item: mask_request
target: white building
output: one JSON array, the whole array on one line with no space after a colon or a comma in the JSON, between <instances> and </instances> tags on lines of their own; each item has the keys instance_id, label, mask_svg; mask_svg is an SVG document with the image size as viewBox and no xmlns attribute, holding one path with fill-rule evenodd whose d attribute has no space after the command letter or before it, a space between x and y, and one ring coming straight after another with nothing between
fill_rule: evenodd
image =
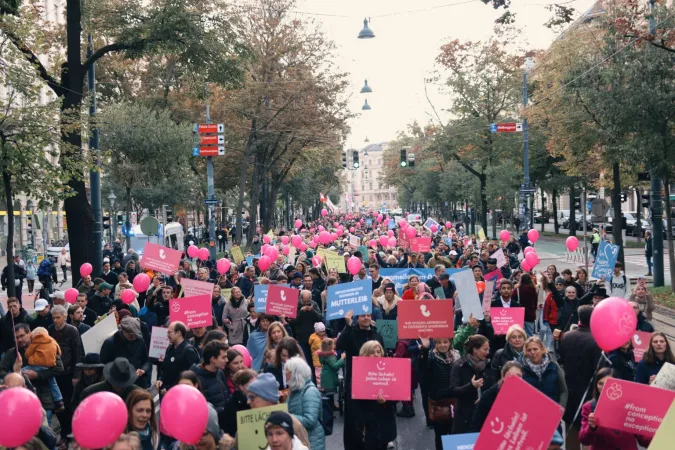
<instances>
[{"instance_id":1,"label":"white building","mask_svg":"<svg viewBox=\"0 0 675 450\"><path fill-rule=\"evenodd\" d=\"M347 170L343 170L345 191L341 195L340 204L343 210L350 211L364 211L370 209L393 209L398 208L397 190L392 187L385 187L380 180L383 173L384 151L388 144L387 142L368 145L360 150L352 149L347 150ZM358 151L359 157L359 167L354 169L352 156L354 151Z\"/></svg>"}]
</instances>

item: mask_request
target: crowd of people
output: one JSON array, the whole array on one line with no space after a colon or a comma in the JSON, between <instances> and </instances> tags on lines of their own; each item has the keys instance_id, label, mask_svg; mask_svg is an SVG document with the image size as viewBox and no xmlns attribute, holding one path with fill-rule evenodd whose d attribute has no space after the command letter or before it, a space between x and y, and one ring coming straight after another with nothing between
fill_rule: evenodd
<instances>
[{"instance_id":1,"label":"crowd of people","mask_svg":"<svg viewBox=\"0 0 675 450\"><path fill-rule=\"evenodd\" d=\"M564 424L554 434L549 448L558 448L577 449L582 445L595 449L615 448L632 449L649 442L642 436L619 433L603 427L594 414L597 399L608 377L651 384L662 366L675 360L666 337L650 326L655 301L642 280L633 289L618 263L612 276L592 282L584 269L559 271L553 264L540 271L526 266L522 251L532 243L512 235L506 241L482 239L466 234L462 224L435 225L430 229L401 220L393 227L379 214L371 215L338 215L321 217L309 223L295 222L295 229L256 237L240 262L229 254L229 269L220 274L215 261L184 257L175 273L160 273L144 268L136 252L106 249L102 273L83 277L77 284L79 294L72 304L58 291L47 299L39 298L31 315L23 308L20 296L7 299L7 311L0 320L0 376L4 389L29 389L39 397L45 418L33 438L16 448L64 449L78 444L73 432L73 414L86 398L105 391L124 399L128 413L127 427L110 449L154 450L160 448L214 450L239 448L237 412L285 403L287 410L270 413L264 427L268 448L276 450L324 450L338 410L344 412L343 443L345 450L392 448L397 438L397 422L422 414L434 434L436 450L442 450L442 435L480 432L506 378L518 376L565 409ZM411 395L421 397L422 411L415 410L414 402L352 399L352 358L357 357L411 358ZM378 320L396 320L400 303L425 299L454 299L454 335L441 338L400 339L388 349L378 329ZM594 307L610 296L624 298L634 307L639 330L652 333L648 350L637 364L630 341L604 356L589 329ZM181 442L162 430L157 411L163 397L178 384L197 388L209 404L208 423L198 443ZM512 325L505 335L496 334L487 308L482 319L463 316L461 298L448 269L470 269L484 305L503 308L524 307L524 325ZM181 283L185 278L211 283L212 325L190 329L182 321L171 321L170 301L185 296ZM338 320L326 320L328 287L365 279L372 280L372 313L362 315L349 310ZM285 284L300 291L296 318L256 311L255 285ZM85 353L81 336L112 315L119 329L104 340L98 352ZM361 262L358 273L338 269L317 254L321 248L344 257L345 263L355 256ZM169 345L162 356L150 357L152 327L165 327ZM429 251L413 252L400 237L409 230L432 239ZM411 272L402 288L379 272L390 267ZM134 278L144 272L153 280L146 291L134 292ZM276 248L277 258L262 270L259 263L267 248ZM491 298L484 300L486 275L498 274ZM298 235L302 241L290 253L289 239ZM433 269L433 276L422 279L417 269ZM131 301L123 292L133 290Z\"/></svg>"}]
</instances>

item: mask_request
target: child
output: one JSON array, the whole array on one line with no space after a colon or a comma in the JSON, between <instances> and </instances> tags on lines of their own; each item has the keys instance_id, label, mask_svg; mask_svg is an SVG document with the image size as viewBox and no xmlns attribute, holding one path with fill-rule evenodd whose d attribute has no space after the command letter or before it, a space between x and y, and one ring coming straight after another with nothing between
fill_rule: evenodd
<instances>
[{"instance_id":1,"label":"child","mask_svg":"<svg viewBox=\"0 0 675 450\"><path fill-rule=\"evenodd\" d=\"M312 358L317 386L317 388L321 389L320 379L322 366L319 360L318 354L321 350L322 342L326 337L325 325L321 322L316 322L314 326L315 333L310 336L308 341L311 349Z\"/></svg>"},{"instance_id":2,"label":"child","mask_svg":"<svg viewBox=\"0 0 675 450\"><path fill-rule=\"evenodd\" d=\"M276 361L276 353L274 349L269 349L265 352L264 357L264 363L262 367L266 367L268 364L275 365Z\"/></svg>"},{"instance_id":3,"label":"child","mask_svg":"<svg viewBox=\"0 0 675 450\"><path fill-rule=\"evenodd\" d=\"M57 342L48 335L48 331L42 327L37 327L31 333L32 341L25 353L28 364L22 368L22 371L31 370L37 372L46 370L52 367L56 366L56 356L61 355L61 351ZM50 375L48 382L53 399L56 404L56 412L60 412L64 410L63 398L59 388L54 377Z\"/></svg>"},{"instance_id":4,"label":"child","mask_svg":"<svg viewBox=\"0 0 675 450\"><path fill-rule=\"evenodd\" d=\"M335 351L335 340L331 338L324 338L321 343L321 349L317 354L321 366L321 370L319 378L324 394L329 399L334 409L338 409L334 405L334 395L337 391L339 383L338 371L344 367L346 359L346 353L343 353L339 361Z\"/></svg>"}]
</instances>

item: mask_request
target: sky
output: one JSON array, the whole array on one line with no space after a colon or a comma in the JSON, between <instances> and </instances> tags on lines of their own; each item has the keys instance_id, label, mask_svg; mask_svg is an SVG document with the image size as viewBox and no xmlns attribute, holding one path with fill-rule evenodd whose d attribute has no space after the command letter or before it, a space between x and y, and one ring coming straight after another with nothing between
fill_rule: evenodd
<instances>
[{"instance_id":1,"label":"sky","mask_svg":"<svg viewBox=\"0 0 675 450\"><path fill-rule=\"evenodd\" d=\"M364 141L367 137L371 143L388 141L396 138L398 133L415 120L424 125L432 120L433 114L424 92L424 79L430 77L436 67L435 60L442 45L454 39L475 41L487 39L492 32L495 19L503 13L503 9L496 10L478 0L298 0L297 11L299 15L312 18L321 23L326 36L337 44L336 61L340 68L350 74L350 109L358 116L350 121L351 133L344 148L360 148L366 145ZM544 7L553 0L512 0L511 11L516 14L516 25L522 32L523 43L532 49L546 49L556 35L543 25L552 14ZM428 87L430 99L444 120L448 117L441 112L450 106L448 96L437 86L432 85ZM377 37L367 40L356 39L366 16L371 18L370 27ZM591 7L595 0L565 0L577 10L577 16ZM359 93L365 79L374 91L365 95ZM360 110L366 98L372 109L368 111Z\"/></svg>"}]
</instances>

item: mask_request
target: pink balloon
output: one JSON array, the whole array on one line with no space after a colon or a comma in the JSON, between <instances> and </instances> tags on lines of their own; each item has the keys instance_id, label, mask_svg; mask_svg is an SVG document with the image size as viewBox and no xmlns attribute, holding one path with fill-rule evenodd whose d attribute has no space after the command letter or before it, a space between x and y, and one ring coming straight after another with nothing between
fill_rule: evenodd
<instances>
[{"instance_id":1,"label":"pink balloon","mask_svg":"<svg viewBox=\"0 0 675 450\"><path fill-rule=\"evenodd\" d=\"M145 292L149 286L151 281L148 275L144 273L140 273L134 277L133 284L134 290L137 292Z\"/></svg>"},{"instance_id":2,"label":"pink balloon","mask_svg":"<svg viewBox=\"0 0 675 450\"><path fill-rule=\"evenodd\" d=\"M270 246L265 253L265 255L269 257L272 262L276 261L279 255L279 253L278 249L274 246Z\"/></svg>"},{"instance_id":3,"label":"pink balloon","mask_svg":"<svg viewBox=\"0 0 675 450\"><path fill-rule=\"evenodd\" d=\"M288 236L282 236L281 240L283 245L288 245L288 244L290 240Z\"/></svg>"},{"instance_id":4,"label":"pink balloon","mask_svg":"<svg viewBox=\"0 0 675 450\"><path fill-rule=\"evenodd\" d=\"M266 235L264 235L263 238L263 242L264 244L268 244L272 241L271 240L270 236Z\"/></svg>"},{"instance_id":5,"label":"pink balloon","mask_svg":"<svg viewBox=\"0 0 675 450\"><path fill-rule=\"evenodd\" d=\"M85 277L91 274L93 270L93 268L91 264L89 263L85 263L81 265L80 270L80 275L83 277Z\"/></svg>"},{"instance_id":6,"label":"pink balloon","mask_svg":"<svg viewBox=\"0 0 675 450\"><path fill-rule=\"evenodd\" d=\"M333 224L334 228L339 228L340 226L341 225L337 222L334 222Z\"/></svg>"},{"instance_id":7,"label":"pink balloon","mask_svg":"<svg viewBox=\"0 0 675 450\"><path fill-rule=\"evenodd\" d=\"M510 239L511 235L509 231L507 230L502 230L500 233L500 239L505 242L506 242Z\"/></svg>"},{"instance_id":8,"label":"pink balloon","mask_svg":"<svg viewBox=\"0 0 675 450\"><path fill-rule=\"evenodd\" d=\"M295 226L295 228L300 229L302 225L302 221L299 219L297 219L294 224Z\"/></svg>"},{"instance_id":9,"label":"pink balloon","mask_svg":"<svg viewBox=\"0 0 675 450\"><path fill-rule=\"evenodd\" d=\"M407 220L405 218L401 218L399 221L399 225L402 227L406 225L407 225Z\"/></svg>"},{"instance_id":10,"label":"pink balloon","mask_svg":"<svg viewBox=\"0 0 675 450\"><path fill-rule=\"evenodd\" d=\"M351 256L347 262L347 268L350 274L355 275L361 270L362 264L361 260L355 256Z\"/></svg>"},{"instance_id":11,"label":"pink balloon","mask_svg":"<svg viewBox=\"0 0 675 450\"><path fill-rule=\"evenodd\" d=\"M397 242L396 238L394 237L390 237L387 242L389 247L395 247Z\"/></svg>"},{"instance_id":12,"label":"pink balloon","mask_svg":"<svg viewBox=\"0 0 675 450\"><path fill-rule=\"evenodd\" d=\"M209 249L204 247L199 249L198 254L197 256L199 260L204 261L208 260L210 255L209 254Z\"/></svg>"},{"instance_id":13,"label":"pink balloon","mask_svg":"<svg viewBox=\"0 0 675 450\"><path fill-rule=\"evenodd\" d=\"M314 241L312 241L309 245L310 247L314 249L315 248L317 247L318 243Z\"/></svg>"},{"instance_id":14,"label":"pink balloon","mask_svg":"<svg viewBox=\"0 0 675 450\"><path fill-rule=\"evenodd\" d=\"M321 231L321 232L319 236L319 241L324 244L326 244L330 243L331 239L331 235L329 232L325 231Z\"/></svg>"},{"instance_id":15,"label":"pink balloon","mask_svg":"<svg viewBox=\"0 0 675 450\"><path fill-rule=\"evenodd\" d=\"M288 246L284 246L282 249L282 253L287 256L289 255L290 251L290 247Z\"/></svg>"},{"instance_id":16,"label":"pink balloon","mask_svg":"<svg viewBox=\"0 0 675 450\"><path fill-rule=\"evenodd\" d=\"M216 267L218 271L221 275L226 274L230 269L231 265L230 261L226 258L222 258L217 261Z\"/></svg>"},{"instance_id":17,"label":"pink balloon","mask_svg":"<svg viewBox=\"0 0 675 450\"><path fill-rule=\"evenodd\" d=\"M328 212L325 208L321 210L321 214L323 217L327 216Z\"/></svg>"},{"instance_id":18,"label":"pink balloon","mask_svg":"<svg viewBox=\"0 0 675 450\"><path fill-rule=\"evenodd\" d=\"M376 249L377 247L377 241L375 239L371 239L369 242L369 246L372 248Z\"/></svg>"},{"instance_id":19,"label":"pink balloon","mask_svg":"<svg viewBox=\"0 0 675 450\"><path fill-rule=\"evenodd\" d=\"M536 243L536 242L539 238L539 232L535 229L530 229L527 234L528 240L532 242L532 243Z\"/></svg>"},{"instance_id":20,"label":"pink balloon","mask_svg":"<svg viewBox=\"0 0 675 450\"><path fill-rule=\"evenodd\" d=\"M629 303L623 298L615 297L611 297L601 301L594 309L591 316L590 325L591 331L596 343L603 351L608 352L612 351L620 347L631 339L636 329L637 321L636 315Z\"/></svg>"},{"instance_id":21,"label":"pink balloon","mask_svg":"<svg viewBox=\"0 0 675 450\"><path fill-rule=\"evenodd\" d=\"M338 238L338 237L337 233L331 233L330 236L332 242L335 242Z\"/></svg>"},{"instance_id":22,"label":"pink balloon","mask_svg":"<svg viewBox=\"0 0 675 450\"><path fill-rule=\"evenodd\" d=\"M198 253L198 247L194 245L190 245L187 249L187 253L188 257L193 258L197 257Z\"/></svg>"},{"instance_id":23,"label":"pink balloon","mask_svg":"<svg viewBox=\"0 0 675 450\"><path fill-rule=\"evenodd\" d=\"M192 386L186 385L176 385L169 390L162 400L160 407L160 414L162 418L163 424L169 435L182 442L190 444L197 444L200 440L206 428L208 420L208 408L206 400L201 392Z\"/></svg>"},{"instance_id":24,"label":"pink balloon","mask_svg":"<svg viewBox=\"0 0 675 450\"><path fill-rule=\"evenodd\" d=\"M452 223L449 221L448 220L445 224L445 228L448 230L452 228Z\"/></svg>"},{"instance_id":25,"label":"pink balloon","mask_svg":"<svg viewBox=\"0 0 675 450\"><path fill-rule=\"evenodd\" d=\"M291 243L294 247L298 248L302 242L302 238L298 235L293 235L291 239Z\"/></svg>"},{"instance_id":26,"label":"pink balloon","mask_svg":"<svg viewBox=\"0 0 675 450\"><path fill-rule=\"evenodd\" d=\"M574 236L569 236L566 240L566 246L569 251L574 251L578 248L579 244L578 238Z\"/></svg>"},{"instance_id":27,"label":"pink balloon","mask_svg":"<svg viewBox=\"0 0 675 450\"><path fill-rule=\"evenodd\" d=\"M305 252L307 249L307 244L306 244L303 242L302 241L298 247L298 248L300 251L301 252Z\"/></svg>"},{"instance_id":28,"label":"pink balloon","mask_svg":"<svg viewBox=\"0 0 675 450\"><path fill-rule=\"evenodd\" d=\"M350 227L349 231L351 232L349 233L353 233L355 232L355 228L354 227Z\"/></svg>"},{"instance_id":29,"label":"pink balloon","mask_svg":"<svg viewBox=\"0 0 675 450\"><path fill-rule=\"evenodd\" d=\"M438 226L434 224L430 226L430 229L432 233L436 233L437 229L438 231Z\"/></svg>"},{"instance_id":30,"label":"pink balloon","mask_svg":"<svg viewBox=\"0 0 675 450\"><path fill-rule=\"evenodd\" d=\"M381 235L379 238L379 242L383 247L387 246L388 242L388 237L384 235Z\"/></svg>"},{"instance_id":31,"label":"pink balloon","mask_svg":"<svg viewBox=\"0 0 675 450\"><path fill-rule=\"evenodd\" d=\"M535 248L530 246L529 246L524 249L523 253L525 256L531 252L536 252Z\"/></svg>"},{"instance_id":32,"label":"pink balloon","mask_svg":"<svg viewBox=\"0 0 675 450\"><path fill-rule=\"evenodd\" d=\"M412 227L408 227L406 230L406 233L409 238L413 238L417 235L417 231L416 229Z\"/></svg>"},{"instance_id":33,"label":"pink balloon","mask_svg":"<svg viewBox=\"0 0 675 450\"><path fill-rule=\"evenodd\" d=\"M65 300L70 304L75 304L79 291L75 288L70 288L65 291L64 296Z\"/></svg>"},{"instance_id":34,"label":"pink balloon","mask_svg":"<svg viewBox=\"0 0 675 450\"><path fill-rule=\"evenodd\" d=\"M263 255L258 261L258 266L261 271L265 271L268 270L271 265L272 261L269 257L270 256Z\"/></svg>"},{"instance_id":35,"label":"pink balloon","mask_svg":"<svg viewBox=\"0 0 675 450\"><path fill-rule=\"evenodd\" d=\"M26 443L38 433L42 419L42 407L40 401L36 395L28 389L20 387L13 387L0 392L0 425L0 446L9 448L14 447L18 447Z\"/></svg>"},{"instance_id":36,"label":"pink balloon","mask_svg":"<svg viewBox=\"0 0 675 450\"><path fill-rule=\"evenodd\" d=\"M388 230L387 234L389 238L390 237L393 237L394 235L394 231L392 230Z\"/></svg>"},{"instance_id":37,"label":"pink balloon","mask_svg":"<svg viewBox=\"0 0 675 450\"><path fill-rule=\"evenodd\" d=\"M128 414L126 406L122 398L112 392L99 392L89 396L82 401L74 412L72 423L73 435L78 444L84 448L103 448L114 443L127 426Z\"/></svg>"},{"instance_id":38,"label":"pink balloon","mask_svg":"<svg viewBox=\"0 0 675 450\"><path fill-rule=\"evenodd\" d=\"M315 244L319 242L320 240L320 239L319 235L314 235L312 239L312 242L316 243Z\"/></svg>"},{"instance_id":39,"label":"pink balloon","mask_svg":"<svg viewBox=\"0 0 675 450\"><path fill-rule=\"evenodd\" d=\"M530 252L526 255L525 259L529 266L534 267L539 263L539 259L536 253L537 252Z\"/></svg>"},{"instance_id":40,"label":"pink balloon","mask_svg":"<svg viewBox=\"0 0 675 450\"><path fill-rule=\"evenodd\" d=\"M521 264L522 269L527 272L528 272L532 269L531 265L526 261L528 260L523 260Z\"/></svg>"},{"instance_id":41,"label":"pink balloon","mask_svg":"<svg viewBox=\"0 0 675 450\"><path fill-rule=\"evenodd\" d=\"M312 264L316 267L318 267L321 263L322 262L321 257L320 257L317 255L312 258Z\"/></svg>"},{"instance_id":42,"label":"pink balloon","mask_svg":"<svg viewBox=\"0 0 675 450\"><path fill-rule=\"evenodd\" d=\"M365 223L364 219L360 219L360 224L364 224Z\"/></svg>"},{"instance_id":43,"label":"pink balloon","mask_svg":"<svg viewBox=\"0 0 675 450\"><path fill-rule=\"evenodd\" d=\"M120 297L123 303L124 303L128 305L133 303L136 298L136 292L135 292L131 289L126 289L121 293Z\"/></svg>"},{"instance_id":44,"label":"pink balloon","mask_svg":"<svg viewBox=\"0 0 675 450\"><path fill-rule=\"evenodd\" d=\"M377 220L378 223L380 223L384 220L383 219L382 215L378 215L376 220Z\"/></svg>"},{"instance_id":45,"label":"pink balloon","mask_svg":"<svg viewBox=\"0 0 675 450\"><path fill-rule=\"evenodd\" d=\"M242 355L243 361L245 366L250 369L252 365L252 358L247 348L240 344L238 344L231 347L236 350Z\"/></svg>"},{"instance_id":46,"label":"pink balloon","mask_svg":"<svg viewBox=\"0 0 675 450\"><path fill-rule=\"evenodd\" d=\"M325 231L325 228L321 225L319 225L318 228L319 231L321 232Z\"/></svg>"}]
</instances>

